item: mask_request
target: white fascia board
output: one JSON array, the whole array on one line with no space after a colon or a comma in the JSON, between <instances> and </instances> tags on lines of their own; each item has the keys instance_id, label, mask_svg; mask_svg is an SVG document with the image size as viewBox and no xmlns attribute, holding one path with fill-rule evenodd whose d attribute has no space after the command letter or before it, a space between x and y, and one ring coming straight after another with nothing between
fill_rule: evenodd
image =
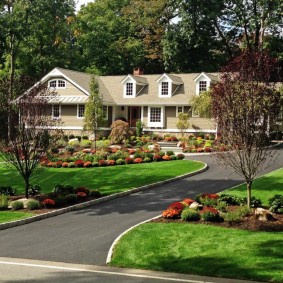
<instances>
[{"instance_id":1,"label":"white fascia board","mask_svg":"<svg viewBox=\"0 0 283 283\"><path fill-rule=\"evenodd\" d=\"M172 80L168 77L166 73L165 73L159 77L156 81L158 83L165 78L167 82L168 81L172 83Z\"/></svg>"},{"instance_id":2,"label":"white fascia board","mask_svg":"<svg viewBox=\"0 0 283 283\"><path fill-rule=\"evenodd\" d=\"M68 81L70 82L83 92L87 95L89 96L90 94L78 84L72 80L59 70L56 68L55 68L51 71L40 80L41 83L44 83L50 79L54 77L62 76L64 78Z\"/></svg>"},{"instance_id":3,"label":"white fascia board","mask_svg":"<svg viewBox=\"0 0 283 283\"><path fill-rule=\"evenodd\" d=\"M211 81L211 80L203 71L201 74L197 76L194 80L196 83L199 79L200 80L201 77L204 77L207 81Z\"/></svg>"}]
</instances>

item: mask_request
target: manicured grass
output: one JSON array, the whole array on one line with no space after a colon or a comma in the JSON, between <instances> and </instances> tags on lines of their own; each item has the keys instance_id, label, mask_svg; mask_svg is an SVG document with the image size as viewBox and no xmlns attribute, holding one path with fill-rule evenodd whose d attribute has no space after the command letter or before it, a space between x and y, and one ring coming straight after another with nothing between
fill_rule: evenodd
<instances>
[{"instance_id":1,"label":"manicured grass","mask_svg":"<svg viewBox=\"0 0 283 283\"><path fill-rule=\"evenodd\" d=\"M260 199L263 203L263 205L268 205L268 199L272 197L276 194L283 194L283 168L277 170L263 176L257 179L253 182L252 189L252 196L256 196L255 197ZM243 184L241 185L224 191L221 193L225 193L232 194L239 197L246 197L247 193L246 192L246 186L247 185Z\"/></svg>"},{"instance_id":2,"label":"manicured grass","mask_svg":"<svg viewBox=\"0 0 283 283\"><path fill-rule=\"evenodd\" d=\"M132 188L164 180L191 172L195 171L204 167L203 163L186 160L180 160L178 161L167 161L128 165L108 167L82 168L46 168L38 178L32 180L32 185L40 185L43 193L51 192L56 184L71 185L75 187L81 186L85 186L91 189L98 189L103 194L110 194L125 191ZM4 186L11 186L17 188L19 194L24 192L24 183L22 178L14 169L7 169L4 165L0 165L1 185Z\"/></svg>"},{"instance_id":3,"label":"manicured grass","mask_svg":"<svg viewBox=\"0 0 283 283\"><path fill-rule=\"evenodd\" d=\"M113 266L137 268L182 273L231 278L278 282L283 282L283 232L254 232L243 230L231 229L201 224L159 223L148 223L140 226L123 236L115 250L111 264Z\"/></svg>"},{"instance_id":4,"label":"manicured grass","mask_svg":"<svg viewBox=\"0 0 283 283\"><path fill-rule=\"evenodd\" d=\"M6 211L1 211L0 214L0 223L4 223L18 220L30 217L34 215L35 214L24 212Z\"/></svg>"}]
</instances>

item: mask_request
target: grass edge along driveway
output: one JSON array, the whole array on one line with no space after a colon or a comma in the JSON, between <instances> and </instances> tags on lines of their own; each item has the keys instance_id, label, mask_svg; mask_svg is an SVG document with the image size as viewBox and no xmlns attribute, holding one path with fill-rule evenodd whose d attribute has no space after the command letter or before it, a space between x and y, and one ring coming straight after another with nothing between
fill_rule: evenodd
<instances>
[{"instance_id":1,"label":"grass edge along driveway","mask_svg":"<svg viewBox=\"0 0 283 283\"><path fill-rule=\"evenodd\" d=\"M209 276L262 281L279 282L283 282L283 232L258 232L212 226L212 225L180 223L147 223L139 226L123 236L115 247L112 259L110 265L115 266L131 268L137 268ZM283 168L275 171L258 178L255 182L255 188L257 194L262 193L266 199L276 194L282 194ZM240 185L231 189L231 192L227 189L225 193L233 193L237 192L237 196L245 196L245 188Z\"/></svg>"},{"instance_id":2,"label":"grass edge along driveway","mask_svg":"<svg viewBox=\"0 0 283 283\"><path fill-rule=\"evenodd\" d=\"M191 173L204 168L205 164L201 162L186 160L182 160L178 161L161 162L127 165L110 167L96 168L47 168L37 179L32 182L34 184L39 184L42 188L42 193L51 192L56 184L73 185L74 187L79 186L85 186L94 189L99 189L102 194L111 194L125 191L144 185L146 185L165 180L189 173ZM16 187L19 193L23 193L23 182L21 176L19 176L15 170L8 170L6 167L0 166L1 182L3 185ZM32 216L32 214L28 212L0 211L0 223L4 223L25 218Z\"/></svg>"}]
</instances>

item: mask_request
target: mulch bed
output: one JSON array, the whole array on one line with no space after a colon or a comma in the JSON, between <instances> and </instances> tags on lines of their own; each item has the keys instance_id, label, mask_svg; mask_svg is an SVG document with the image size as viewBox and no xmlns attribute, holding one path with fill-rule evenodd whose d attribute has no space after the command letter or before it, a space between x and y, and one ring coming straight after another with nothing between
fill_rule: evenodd
<instances>
[{"instance_id":1,"label":"mulch bed","mask_svg":"<svg viewBox=\"0 0 283 283\"><path fill-rule=\"evenodd\" d=\"M281 232L283 232L283 214L274 214L274 220L270 221L260 221L256 219L253 213L252 213L241 220L237 222L231 222L233 223L225 222L217 222L193 221L187 222L180 219L166 219L162 217L153 220L150 222L161 223L168 223L193 224L197 225L200 224L204 224L218 226L228 228L242 229L246 230L255 231Z\"/></svg>"}]
</instances>

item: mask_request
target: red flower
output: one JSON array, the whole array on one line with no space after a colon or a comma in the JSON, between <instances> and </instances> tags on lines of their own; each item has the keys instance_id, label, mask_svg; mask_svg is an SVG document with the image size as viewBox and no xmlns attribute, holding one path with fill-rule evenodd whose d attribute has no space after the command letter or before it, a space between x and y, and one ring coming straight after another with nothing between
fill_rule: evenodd
<instances>
[{"instance_id":1,"label":"red flower","mask_svg":"<svg viewBox=\"0 0 283 283\"><path fill-rule=\"evenodd\" d=\"M178 218L180 215L179 211L175 209L168 209L164 211L163 210L162 216L165 218Z\"/></svg>"},{"instance_id":2,"label":"red flower","mask_svg":"<svg viewBox=\"0 0 283 283\"><path fill-rule=\"evenodd\" d=\"M105 160L99 160L98 162L99 166L106 166L107 165L107 161Z\"/></svg>"},{"instance_id":3,"label":"red flower","mask_svg":"<svg viewBox=\"0 0 283 283\"><path fill-rule=\"evenodd\" d=\"M217 214L220 212L218 210L212 207L205 206L205 207L199 212L203 214L204 213L205 213L209 212L213 214Z\"/></svg>"},{"instance_id":4,"label":"red flower","mask_svg":"<svg viewBox=\"0 0 283 283\"><path fill-rule=\"evenodd\" d=\"M92 165L93 164L89 161L87 161L84 163L84 167L91 167Z\"/></svg>"},{"instance_id":5,"label":"red flower","mask_svg":"<svg viewBox=\"0 0 283 283\"><path fill-rule=\"evenodd\" d=\"M143 159L141 158L135 158L134 161L134 163L142 163L143 161Z\"/></svg>"},{"instance_id":6,"label":"red flower","mask_svg":"<svg viewBox=\"0 0 283 283\"><path fill-rule=\"evenodd\" d=\"M184 204L183 204L180 202L175 202L171 204L170 204L168 208L169 209L173 209L179 211L179 215L181 213L184 208Z\"/></svg>"},{"instance_id":7,"label":"red flower","mask_svg":"<svg viewBox=\"0 0 283 283\"><path fill-rule=\"evenodd\" d=\"M126 157L125 159L125 163L128 164L129 164L133 163L133 159L129 157Z\"/></svg>"},{"instance_id":8,"label":"red flower","mask_svg":"<svg viewBox=\"0 0 283 283\"><path fill-rule=\"evenodd\" d=\"M83 167L84 165L84 161L82 160L77 160L73 163L78 167Z\"/></svg>"},{"instance_id":9,"label":"red flower","mask_svg":"<svg viewBox=\"0 0 283 283\"><path fill-rule=\"evenodd\" d=\"M187 198L182 201L183 202L185 203L189 206L195 201L189 198Z\"/></svg>"},{"instance_id":10,"label":"red flower","mask_svg":"<svg viewBox=\"0 0 283 283\"><path fill-rule=\"evenodd\" d=\"M116 161L114 160L108 160L107 163L109 166L115 165L116 163Z\"/></svg>"},{"instance_id":11,"label":"red flower","mask_svg":"<svg viewBox=\"0 0 283 283\"><path fill-rule=\"evenodd\" d=\"M42 205L47 208L54 207L55 205L55 201L51 199L48 198L42 201Z\"/></svg>"},{"instance_id":12,"label":"red flower","mask_svg":"<svg viewBox=\"0 0 283 283\"><path fill-rule=\"evenodd\" d=\"M171 160L171 157L167 155L165 155L161 158L166 161Z\"/></svg>"}]
</instances>

